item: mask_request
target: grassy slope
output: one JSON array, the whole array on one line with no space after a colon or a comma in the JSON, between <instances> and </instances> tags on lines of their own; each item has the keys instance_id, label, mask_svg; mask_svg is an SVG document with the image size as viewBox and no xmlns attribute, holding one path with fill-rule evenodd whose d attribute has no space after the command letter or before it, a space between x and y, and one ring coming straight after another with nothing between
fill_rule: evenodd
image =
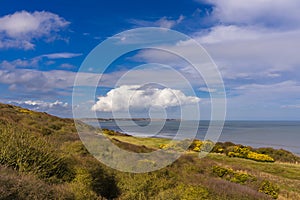
<instances>
[{"instance_id":1,"label":"grassy slope","mask_svg":"<svg viewBox=\"0 0 300 200\"><path fill-rule=\"evenodd\" d=\"M300 165L284 163L263 163L237 158L232 158L219 154L211 154L200 160L195 153L188 153L171 165L158 171L145 174L135 174L123 173L107 168L90 156L80 141L76 132L73 121L68 119L62 119L43 113L34 112L23 108L8 105L0 104L0 181L0 199L99 199L103 198L134 199L269 199L270 197L257 191L262 180L268 180L280 187L279 199L300 199ZM168 143L167 139L147 138L139 138L124 136L109 136L117 144L125 149L140 152L147 152L157 149L159 145ZM245 172L256 177L257 181L238 184L218 177L212 173L212 166L221 166L225 168L231 168L236 172ZM57 168L51 169L45 167L44 162L49 162L49 157L51 162L56 163ZM62 168L65 176L58 176ZM14 148L19 145L25 145L20 148ZM41 168L44 175L39 174ZM11 154L7 153L8 146Z\"/></svg>"}]
</instances>

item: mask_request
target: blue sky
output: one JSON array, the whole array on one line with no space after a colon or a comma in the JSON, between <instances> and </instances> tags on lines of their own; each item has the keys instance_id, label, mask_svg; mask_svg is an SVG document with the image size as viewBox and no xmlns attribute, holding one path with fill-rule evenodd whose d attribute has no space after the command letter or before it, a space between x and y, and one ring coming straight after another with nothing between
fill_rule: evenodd
<instances>
[{"instance_id":1,"label":"blue sky","mask_svg":"<svg viewBox=\"0 0 300 200\"><path fill-rule=\"evenodd\" d=\"M94 0L78 1L55 0L49 1L19 1L14 4L7 0L0 2L0 76L1 102L14 104L65 117L72 117L72 90L75 76L81 64L90 51L103 41L112 36L128 29L144 27L156 27L169 28L186 34L201 44L207 51L217 65L223 78L227 96L227 118L239 120L300 120L300 58L298 54L300 45L300 2L296 0L266 0L241 1L237 0L220 1L216 0L172 1L98 1ZM195 96L190 95L178 85L165 89L144 87L140 88L143 92L151 92L150 98L154 98L155 105L165 108L172 114L178 112L176 103L172 102L171 93L181 96L181 100L187 104L197 102L202 110L203 118L209 118L209 92L216 92L208 89L198 77L194 77L187 64L169 55L151 50L142 50L129 53L115 61L106 72L106 78L103 84L98 87L96 96L102 96L102 99L90 99L86 104L86 109L90 111L95 105L103 116L108 116L109 109L104 109L104 105L111 100L107 92L124 95L136 87L126 83L123 87L115 87L108 83L116 81L125 72L138 65L155 62L173 66L180 72L185 73L185 77L190 81L195 92ZM148 76L154 71L150 66L141 73L137 73L140 78ZM137 107L137 115L145 98L137 95L138 103L131 105ZM164 103L153 94L166 95ZM88 91L90 86L85 85L83 90ZM194 52L187 45L186 51ZM86 76L93 76L87 72ZM77 107L83 105L73 105Z\"/></svg>"}]
</instances>

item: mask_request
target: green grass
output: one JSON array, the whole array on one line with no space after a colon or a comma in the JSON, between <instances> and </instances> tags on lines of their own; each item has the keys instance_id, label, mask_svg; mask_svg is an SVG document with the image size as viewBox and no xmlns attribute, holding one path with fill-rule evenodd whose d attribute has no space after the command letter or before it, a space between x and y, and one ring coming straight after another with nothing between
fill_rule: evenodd
<instances>
[{"instance_id":1,"label":"green grass","mask_svg":"<svg viewBox=\"0 0 300 200\"><path fill-rule=\"evenodd\" d=\"M273 197L264 193L271 193L272 189L279 187L279 199L300 199L300 165L286 162L297 162L298 158L286 151L278 151L271 149L259 149L260 153L272 154L277 161L273 163L261 162L240 158L233 158L226 156L226 152L233 144L219 144L220 148L224 149L224 154L211 153L200 160L197 152L190 150L175 162L163 169L153 172L142 174L123 173L106 167L91 156L78 137L73 120L69 119L63 119L43 113L36 112L10 105L0 104L0 199L118 199L122 200L165 199L184 199L188 200L211 199L237 199L269 199ZM129 151L140 152L148 152L156 150L163 144L168 144L171 140L159 138L139 138L106 131L110 139L117 145ZM213 169L216 165L222 170L229 170L229 178L217 176ZM81 125L86 131L95 129L82 123Z\"/></svg>"},{"instance_id":2,"label":"green grass","mask_svg":"<svg viewBox=\"0 0 300 200\"><path fill-rule=\"evenodd\" d=\"M137 137L119 136L109 136L110 139L112 139L114 138L122 142L124 142L140 146L144 146L143 145L150 148L158 149L161 144L167 144L171 141L169 139L159 138L147 138Z\"/></svg>"}]
</instances>

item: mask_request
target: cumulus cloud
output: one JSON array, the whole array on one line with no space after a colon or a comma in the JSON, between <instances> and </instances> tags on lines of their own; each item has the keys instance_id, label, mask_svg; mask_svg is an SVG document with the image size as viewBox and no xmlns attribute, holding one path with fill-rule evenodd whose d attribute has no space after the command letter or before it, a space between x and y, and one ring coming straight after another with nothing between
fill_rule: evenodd
<instances>
[{"instance_id":1,"label":"cumulus cloud","mask_svg":"<svg viewBox=\"0 0 300 200\"><path fill-rule=\"evenodd\" d=\"M143 87L139 85L123 85L110 91L104 96L99 97L97 102L92 106L92 110L97 111L109 112L114 111L126 111L130 109L142 110L151 108L152 107L161 107L166 108L198 103L200 100L200 98L193 96L186 96L182 91L168 88Z\"/></svg>"},{"instance_id":2,"label":"cumulus cloud","mask_svg":"<svg viewBox=\"0 0 300 200\"><path fill-rule=\"evenodd\" d=\"M179 24L184 20L184 16L182 15L180 15L177 20L171 19L170 20L167 16L163 17L156 21L152 21L140 20L134 19L130 20L131 23L136 25L139 26L154 26L164 28L169 28L169 29L174 27L175 26Z\"/></svg>"},{"instance_id":3,"label":"cumulus cloud","mask_svg":"<svg viewBox=\"0 0 300 200\"><path fill-rule=\"evenodd\" d=\"M7 15L0 18L0 48L19 48L27 50L29 49L33 49L35 45L34 46L33 40L39 39L43 39L46 41L52 41L58 38L57 33L62 29L68 26L70 23L63 18L53 13L44 11L38 12L40 11L30 12L24 11L20 11L13 14Z\"/></svg>"}]
</instances>

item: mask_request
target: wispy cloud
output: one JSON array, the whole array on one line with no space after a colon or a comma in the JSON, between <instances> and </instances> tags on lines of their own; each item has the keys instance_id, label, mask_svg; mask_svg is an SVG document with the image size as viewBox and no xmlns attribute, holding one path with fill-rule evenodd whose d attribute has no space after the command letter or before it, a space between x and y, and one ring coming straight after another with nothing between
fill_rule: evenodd
<instances>
[{"instance_id":1,"label":"wispy cloud","mask_svg":"<svg viewBox=\"0 0 300 200\"><path fill-rule=\"evenodd\" d=\"M133 19L129 20L129 22L135 25L144 27L151 26L159 27L164 28L172 28L177 25L181 23L184 19L184 17L185 16L181 15L177 18L179 19L171 19L167 17L166 16L159 19L155 21L141 20L137 19Z\"/></svg>"},{"instance_id":2,"label":"wispy cloud","mask_svg":"<svg viewBox=\"0 0 300 200\"><path fill-rule=\"evenodd\" d=\"M62 53L58 53L46 54L38 56L28 59L17 59L12 61L4 60L1 62L0 63L0 69L6 69L25 68L34 68L42 64L50 65L55 64L55 59L69 59L77 57L83 55L80 53L76 53L64 52ZM59 67L67 69L71 69L75 67L74 66L69 64L63 64ZM44 58L48 59L50 59L45 61ZM44 61L46 62L41 62Z\"/></svg>"},{"instance_id":3,"label":"wispy cloud","mask_svg":"<svg viewBox=\"0 0 300 200\"><path fill-rule=\"evenodd\" d=\"M12 100L7 102L7 103L12 104L26 108L41 112L46 112L52 114L53 114L64 117L71 117L72 115L71 106L66 102L65 102L58 100L49 101L39 100L32 100L28 99L30 100L21 100L23 101L17 100Z\"/></svg>"},{"instance_id":4,"label":"wispy cloud","mask_svg":"<svg viewBox=\"0 0 300 200\"><path fill-rule=\"evenodd\" d=\"M60 100L57 100L53 102L47 102L39 100L27 100L25 101L11 101L8 103L15 103L15 104L31 106L35 107L37 109L46 108L63 107L67 107L68 105L68 103L59 101Z\"/></svg>"},{"instance_id":5,"label":"wispy cloud","mask_svg":"<svg viewBox=\"0 0 300 200\"><path fill-rule=\"evenodd\" d=\"M82 55L82 53L75 53L61 52L63 53L59 53L45 54L40 57L47 57L49 59L60 59L64 58L64 59L77 57Z\"/></svg>"},{"instance_id":6,"label":"wispy cloud","mask_svg":"<svg viewBox=\"0 0 300 200\"><path fill-rule=\"evenodd\" d=\"M281 108L292 109L300 109L300 104L296 104L292 105L282 105Z\"/></svg>"},{"instance_id":7,"label":"wispy cloud","mask_svg":"<svg viewBox=\"0 0 300 200\"><path fill-rule=\"evenodd\" d=\"M42 39L45 41L52 41L59 38L57 34L61 30L71 24L63 18L53 13L44 11L38 12L40 11L30 12L24 11L20 11L13 14L7 15L0 18L0 48L15 48L28 50L29 49L33 49L35 46L34 41L38 39Z\"/></svg>"}]
</instances>

